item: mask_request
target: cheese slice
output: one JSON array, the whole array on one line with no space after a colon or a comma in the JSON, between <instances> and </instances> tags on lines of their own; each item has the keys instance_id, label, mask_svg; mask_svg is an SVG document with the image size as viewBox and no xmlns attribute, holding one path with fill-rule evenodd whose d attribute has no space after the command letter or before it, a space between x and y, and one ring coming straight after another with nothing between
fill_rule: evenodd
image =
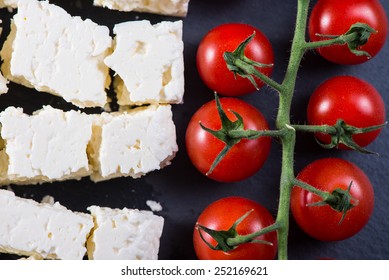
<instances>
[{"instance_id":1,"label":"cheese slice","mask_svg":"<svg viewBox=\"0 0 389 280\"><path fill-rule=\"evenodd\" d=\"M183 52L182 29L182 21L169 22L165 21L153 25L148 21L144 20L142 21L131 21L115 25L114 30L115 36L113 53L104 60L105 64L116 72L114 85L119 105L133 105L171 103L182 103L184 91L184 69Z\"/></svg>"},{"instance_id":2,"label":"cheese slice","mask_svg":"<svg viewBox=\"0 0 389 280\"><path fill-rule=\"evenodd\" d=\"M117 177L125 177L129 176L135 178L140 177L152 171L160 169L170 164L178 149L176 141L176 132L174 123L172 117L171 105L149 105L151 106L137 108L118 113L104 113L96 117L93 127L93 138L88 148L88 152L94 171L90 178L94 181L99 181L106 180Z\"/></svg>"},{"instance_id":3,"label":"cheese slice","mask_svg":"<svg viewBox=\"0 0 389 280\"><path fill-rule=\"evenodd\" d=\"M72 111L64 112L46 105L43 109L36 112L32 115L25 114L21 108L10 107L0 113L1 132L0 151L0 184L29 184L58 181L69 179L78 179L91 174L92 170L90 167L86 150L89 142L92 137L92 131L93 117L77 111Z\"/></svg>"},{"instance_id":4,"label":"cheese slice","mask_svg":"<svg viewBox=\"0 0 389 280\"><path fill-rule=\"evenodd\" d=\"M184 17L187 15L188 11L189 0L151 0L147 1L141 0L94 0L94 6L100 6L105 7L114 10L124 11L128 12L130 11L145 12L166 15Z\"/></svg>"},{"instance_id":5,"label":"cheese slice","mask_svg":"<svg viewBox=\"0 0 389 280\"><path fill-rule=\"evenodd\" d=\"M55 259L82 260L86 252L86 241L94 225L92 217L88 214L73 212L69 210L57 203L53 205L42 203L38 203L30 199L26 199L15 196L13 192L5 190L0 190L0 252L29 256L38 259Z\"/></svg>"},{"instance_id":6,"label":"cheese slice","mask_svg":"<svg viewBox=\"0 0 389 280\"><path fill-rule=\"evenodd\" d=\"M89 259L96 260L154 260L158 259L158 255L160 243L160 239L163 230L164 220L161 216L154 215L151 211L141 211L134 209L114 209L96 206L92 206L87 209L91 212L95 224L91 236L88 240L87 245L87 254Z\"/></svg>"},{"instance_id":7,"label":"cheese slice","mask_svg":"<svg viewBox=\"0 0 389 280\"><path fill-rule=\"evenodd\" d=\"M107 96L105 89L109 87L110 81L109 70L102 60L111 52L112 39L109 34L109 29L105 26L100 26L88 19L83 20L79 17L73 17L60 7L46 1L26 0L19 0L18 9L12 20L10 33L0 53L4 62L1 69L6 78L16 83L62 97L67 101L82 108L87 107L103 107L107 102Z\"/></svg>"}]
</instances>

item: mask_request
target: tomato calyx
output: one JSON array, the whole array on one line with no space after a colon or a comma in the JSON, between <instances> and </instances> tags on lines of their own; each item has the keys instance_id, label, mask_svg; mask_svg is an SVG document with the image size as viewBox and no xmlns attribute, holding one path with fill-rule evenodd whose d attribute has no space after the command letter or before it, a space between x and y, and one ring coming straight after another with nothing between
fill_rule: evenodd
<instances>
[{"instance_id":1,"label":"tomato calyx","mask_svg":"<svg viewBox=\"0 0 389 280\"><path fill-rule=\"evenodd\" d=\"M371 154L378 154L368 150L362 147L356 143L353 139L353 135L365 133L374 131L382 128L387 124L385 123L380 125L372 126L364 128L359 128L349 125L343 120L339 119L333 127L333 132L328 134L331 136L331 143L327 144L322 143L316 139L317 142L324 148L328 149L337 148L340 143L352 149L362 153Z\"/></svg>"},{"instance_id":2,"label":"tomato calyx","mask_svg":"<svg viewBox=\"0 0 389 280\"><path fill-rule=\"evenodd\" d=\"M237 75L243 78L247 78L253 85L259 91L259 87L256 82L254 78L255 77L259 79L266 84L275 89L279 91L282 86L275 81L259 71L256 67L260 68L273 67L273 64L265 64L252 60L245 56L244 52L248 44L252 41L255 36L255 32L247 38L242 42L239 45L233 52L226 52L222 55L225 61L228 69L234 74L235 79Z\"/></svg>"},{"instance_id":3,"label":"tomato calyx","mask_svg":"<svg viewBox=\"0 0 389 280\"><path fill-rule=\"evenodd\" d=\"M235 145L239 143L243 139L247 139L251 140L256 139L262 136L266 136L277 137L281 135L281 131L261 130L256 130L244 129L244 122L242 116L238 113L234 111L231 111L237 119L236 121L231 121L222 107L220 100L215 92L215 100L217 109L221 122L221 127L219 130L215 130L205 127L201 122L199 123L200 127L226 144L217 156L213 162L209 170L205 175L210 175L215 168L231 149Z\"/></svg>"},{"instance_id":4,"label":"tomato calyx","mask_svg":"<svg viewBox=\"0 0 389 280\"><path fill-rule=\"evenodd\" d=\"M328 149L337 148L341 143L349 148L365 154L378 154L362 147L355 142L352 135L367 133L381 129L387 125L387 122L383 123L383 124L361 128L349 125L342 119L338 119L335 125L293 125L293 128L300 131L307 132L328 134L331 138L331 142L327 144L320 142L317 138L316 140L321 147Z\"/></svg>"},{"instance_id":5,"label":"tomato calyx","mask_svg":"<svg viewBox=\"0 0 389 280\"><path fill-rule=\"evenodd\" d=\"M313 207L324 206L328 205L334 210L343 214L339 222L341 224L349 210L358 205L359 201L352 196L350 191L352 186L353 182L351 181L347 189L337 188L330 192L320 190L311 185L299 180L295 179L294 182L295 185L312 193L319 196L323 200L313 203L307 204L307 206Z\"/></svg>"},{"instance_id":6,"label":"tomato calyx","mask_svg":"<svg viewBox=\"0 0 389 280\"><path fill-rule=\"evenodd\" d=\"M248 78L253 85L254 85L257 90L259 90L259 88L254 78L253 79L253 74L260 72L254 67L258 67L262 68L267 67L272 67L274 64L265 64L254 61L250 59L245 56L244 52L248 44L252 41L255 36L255 32L247 38L232 52L225 52L223 56L224 60L226 61L227 67L234 75L236 79L237 74L238 75L244 78Z\"/></svg>"},{"instance_id":7,"label":"tomato calyx","mask_svg":"<svg viewBox=\"0 0 389 280\"><path fill-rule=\"evenodd\" d=\"M342 213L342 216L338 224L341 224L346 216L347 212L357 205L358 205L358 200L352 197L351 193L350 192L352 185L352 180L346 190L339 188L336 189L331 192L331 195L327 196L323 201L320 201L316 203L309 204L308 206L321 206L328 205L333 209L338 212Z\"/></svg>"},{"instance_id":8,"label":"tomato calyx","mask_svg":"<svg viewBox=\"0 0 389 280\"><path fill-rule=\"evenodd\" d=\"M220 250L224 252L227 252L237 248L239 245L249 243L259 243L268 245L273 246L273 243L264 240L256 239L260 236L271 231L276 230L275 224L258 231L251 234L245 235L240 235L237 231L237 226L251 214L255 210L253 209L246 213L241 217L237 220L234 223L228 230L214 230L201 225L197 223L196 227L202 240L207 244L207 246L213 250ZM218 243L215 245L210 244L204 237L203 232L208 234Z\"/></svg>"},{"instance_id":9,"label":"tomato calyx","mask_svg":"<svg viewBox=\"0 0 389 280\"><path fill-rule=\"evenodd\" d=\"M231 121L226 114L223 109L219 99L215 93L215 99L218 112L222 125L221 130L213 130L206 127L200 122L200 126L206 131L210 133L214 136L220 140L225 143L225 146L215 159L206 175L209 175L214 169L217 165L234 145L240 142L242 138L233 138L229 136L229 131L236 130L243 130L244 125L243 123L243 119L237 112L231 111L236 116L237 120L235 121Z\"/></svg>"},{"instance_id":10,"label":"tomato calyx","mask_svg":"<svg viewBox=\"0 0 389 280\"><path fill-rule=\"evenodd\" d=\"M354 23L347 32L341 35L333 35L319 34L315 34L316 36L324 38L333 39L328 41L332 43L328 45L343 44L347 44L350 51L357 56L366 56L371 59L371 55L366 51L359 49L367 43L371 35L377 33L377 31L367 24L363 23Z\"/></svg>"}]
</instances>

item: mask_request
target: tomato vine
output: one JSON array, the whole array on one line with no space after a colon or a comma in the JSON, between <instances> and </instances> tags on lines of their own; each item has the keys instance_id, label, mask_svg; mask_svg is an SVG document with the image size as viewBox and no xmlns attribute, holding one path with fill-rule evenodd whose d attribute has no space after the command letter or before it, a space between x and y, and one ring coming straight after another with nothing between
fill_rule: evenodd
<instances>
[{"instance_id":1,"label":"tomato vine","mask_svg":"<svg viewBox=\"0 0 389 280\"><path fill-rule=\"evenodd\" d=\"M269 65L263 65L249 59L244 54L245 48L254 37L255 33L249 37L233 52L225 52L224 58L230 71L236 75L249 79L255 86L257 78L277 92L279 97L279 105L275 125L276 129L259 131L243 129L243 119L236 113L237 121L232 125L226 117L216 95L216 103L222 123L222 128L216 131L203 127L203 129L212 134L226 144L226 148L219 154L211 168L210 172L240 139L253 139L265 136L277 137L282 145L282 161L280 183L280 190L278 210L275 223L255 233L246 236L228 237L220 242L232 247L237 246L254 238L270 231L277 231L278 241L278 259L288 259L288 244L289 216L291 205L291 196L293 187L295 186L319 196L322 200L319 204L326 204L342 214L341 223L350 209L359 203L351 194L352 182L350 182L346 191L339 188L331 191L321 190L296 178L294 171L294 154L297 132L324 133L330 134L333 142L326 148L332 148L340 144L345 144L352 149L364 152L369 152L357 144L352 139L353 134L360 134L380 129L386 124L381 124L363 128L359 128L349 125L341 119L335 125L295 125L291 123L290 113L299 67L304 54L310 50L338 45L347 45L350 52L358 56L370 56L359 48L367 43L371 35L378 32L366 24L355 22L347 32L337 36L322 34L317 35L323 38L319 41L311 42L306 40L306 34L310 0L298 0L296 21L290 56L286 72L283 81L279 83L261 72L256 67L265 67ZM205 232L216 237L216 233L199 224L196 230Z\"/></svg>"}]
</instances>

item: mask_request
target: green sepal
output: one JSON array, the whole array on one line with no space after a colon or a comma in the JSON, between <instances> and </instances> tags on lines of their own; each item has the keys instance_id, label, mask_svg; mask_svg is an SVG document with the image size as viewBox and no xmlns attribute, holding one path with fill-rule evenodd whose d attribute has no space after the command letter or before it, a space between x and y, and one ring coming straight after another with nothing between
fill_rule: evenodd
<instances>
[{"instance_id":1,"label":"green sepal","mask_svg":"<svg viewBox=\"0 0 389 280\"><path fill-rule=\"evenodd\" d=\"M219 97L215 92L215 101L219 117L221 121L221 128L218 130L214 130L206 127L200 122L199 124L202 129L216 137L218 139L222 141L225 145L224 147L217 156L206 174L207 175L211 174L216 167L220 162L223 159L233 146L237 144L243 139L253 140L263 136L278 137L282 133L277 130L273 131L267 130L258 130L244 129L244 122L242 116L238 113L232 110L229 111L235 116L237 120L233 121L230 120L223 109Z\"/></svg>"},{"instance_id":2,"label":"green sepal","mask_svg":"<svg viewBox=\"0 0 389 280\"><path fill-rule=\"evenodd\" d=\"M225 147L223 149L218 155L212 164L207 174L208 175L213 172L214 169L220 162L229 151L232 147L240 142L242 138L233 138L228 135L229 131L236 130L244 130L244 126L243 119L237 112L230 111L235 115L237 119L236 121L231 121L228 117L223 109L217 94L215 94L215 100L219 116L222 124L221 129L217 130L213 130L206 127L200 123L200 126L206 131L225 143Z\"/></svg>"},{"instance_id":3,"label":"green sepal","mask_svg":"<svg viewBox=\"0 0 389 280\"><path fill-rule=\"evenodd\" d=\"M352 149L362 153L371 154L378 154L368 150L358 145L353 139L353 135L365 133L374 131L383 128L387 123L382 124L380 125L372 126L364 128L359 128L349 125L343 120L339 119L333 127L335 128L335 133L329 134L331 137L331 143L328 144L324 144L317 140L318 144L327 149L337 148L340 143Z\"/></svg>"},{"instance_id":4,"label":"green sepal","mask_svg":"<svg viewBox=\"0 0 389 280\"><path fill-rule=\"evenodd\" d=\"M241 217L237 220L234 223L229 229L225 231L221 230L213 230L203 226L199 224L196 225L196 229L197 229L201 238L207 245L207 246L213 250L220 250L226 252L234 249L240 245L232 246L228 244L228 240L233 239L240 237L236 229L238 225L250 215L254 210L252 209L246 213ZM264 244L271 245L273 244L264 240L252 239L248 239L243 243L259 243ZM218 243L214 246L207 241L204 237L202 231L206 232L208 234Z\"/></svg>"},{"instance_id":5,"label":"green sepal","mask_svg":"<svg viewBox=\"0 0 389 280\"><path fill-rule=\"evenodd\" d=\"M359 48L367 43L372 33L377 33L377 31L375 30L367 24L363 23L357 23L353 25L352 25L348 32L346 32L346 36L347 35L354 33L358 33L358 37L354 40L347 42L348 47L350 51L354 54L358 56L366 56L370 58L372 56L367 52L359 49Z\"/></svg>"},{"instance_id":6,"label":"green sepal","mask_svg":"<svg viewBox=\"0 0 389 280\"><path fill-rule=\"evenodd\" d=\"M229 70L235 75L235 79L237 75L250 80L250 81L255 87L258 91L259 88L253 76L256 71L255 67L263 68L266 67L272 67L274 64L265 64L254 61L246 57L244 53L246 46L252 41L255 36L255 32L246 39L232 52L225 52L223 56ZM238 61L243 62L238 66L237 67Z\"/></svg>"},{"instance_id":7,"label":"green sepal","mask_svg":"<svg viewBox=\"0 0 389 280\"><path fill-rule=\"evenodd\" d=\"M328 198L321 201L314 203L306 205L309 206L323 206L328 205L334 210L343 214L338 224L340 225L342 223L346 216L348 211L350 210L357 205L358 205L358 200L356 200L352 197L350 192L352 185L353 182L351 181L347 189L347 190L342 189L338 188L334 190Z\"/></svg>"},{"instance_id":8,"label":"green sepal","mask_svg":"<svg viewBox=\"0 0 389 280\"><path fill-rule=\"evenodd\" d=\"M344 44L348 44L347 45L350 51L357 56L366 56L371 58L371 55L366 51L359 49L368 42L369 39L372 34L377 33L377 31L367 24L363 23L354 23L350 28L345 34L341 35L335 35L315 34L317 36L325 38L334 39L338 38L343 40ZM357 34L351 40L347 40L348 36L353 34Z\"/></svg>"}]
</instances>

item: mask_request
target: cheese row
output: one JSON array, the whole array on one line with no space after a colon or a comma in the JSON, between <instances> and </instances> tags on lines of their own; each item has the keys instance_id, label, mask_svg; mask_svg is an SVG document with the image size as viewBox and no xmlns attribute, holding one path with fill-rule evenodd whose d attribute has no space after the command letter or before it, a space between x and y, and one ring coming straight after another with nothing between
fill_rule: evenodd
<instances>
[{"instance_id":1,"label":"cheese row","mask_svg":"<svg viewBox=\"0 0 389 280\"><path fill-rule=\"evenodd\" d=\"M72 212L58 203L52 205L18 197L13 192L0 189L0 214L1 218L0 227L0 252L28 256L38 259L55 259L82 260L87 253L88 259L101 260L109 260L113 259L122 260L153 260L158 259L159 246L164 223L164 219L160 216L155 215L149 211L142 211L134 209L115 209L93 206L87 208L91 214Z\"/></svg>"},{"instance_id":2,"label":"cheese row","mask_svg":"<svg viewBox=\"0 0 389 280\"><path fill-rule=\"evenodd\" d=\"M114 41L110 36L108 27L97 24L88 19L84 20L77 16L73 17L60 7L46 1L28 0L19 0L18 9L11 22L11 31L0 53L3 63L1 69L5 78L19 84L56 95L81 108L90 107L104 107L107 102L107 95L106 90L111 85L110 68L115 72L114 86L119 105L137 105L161 103L165 104L182 103L184 91L184 65L183 58L182 21L164 21L154 25L147 21L133 21L117 24L113 31L115 35Z\"/></svg>"},{"instance_id":3,"label":"cheese row","mask_svg":"<svg viewBox=\"0 0 389 280\"><path fill-rule=\"evenodd\" d=\"M0 113L1 135L0 142L0 185L17 184L32 184L82 178L89 175L94 182L120 177L130 177L137 178L151 171L160 169L169 164L178 150L175 127L172 117L171 105L150 105L120 112L89 115L76 111L64 111L47 106L31 115L25 114L21 108L9 107L4 111Z\"/></svg>"},{"instance_id":4,"label":"cheese row","mask_svg":"<svg viewBox=\"0 0 389 280\"><path fill-rule=\"evenodd\" d=\"M188 9L189 0L151 0L147 1L141 0L93 0L93 5L98 6L105 7L114 10L125 11L127 12L132 11L153 13L157 14L175 16L185 17L187 15ZM8 7L9 8L17 8L17 4L19 0L0 0L0 8Z\"/></svg>"}]
</instances>

